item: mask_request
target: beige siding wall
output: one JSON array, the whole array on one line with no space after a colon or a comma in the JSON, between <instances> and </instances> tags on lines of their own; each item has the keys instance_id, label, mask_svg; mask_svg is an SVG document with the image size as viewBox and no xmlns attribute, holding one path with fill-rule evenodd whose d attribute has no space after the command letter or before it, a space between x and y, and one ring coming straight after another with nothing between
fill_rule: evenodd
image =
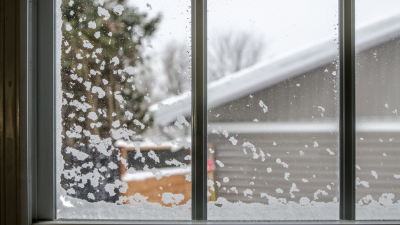
<instances>
[{"instance_id":1,"label":"beige siding wall","mask_svg":"<svg viewBox=\"0 0 400 225\"><path fill-rule=\"evenodd\" d=\"M400 39L393 40L360 53L356 54L356 83L357 97L356 102L357 116L373 118L374 117L396 117L397 115L393 113L394 109L400 110ZM389 108L384 107L387 103Z\"/></svg>"},{"instance_id":2,"label":"beige siding wall","mask_svg":"<svg viewBox=\"0 0 400 225\"><path fill-rule=\"evenodd\" d=\"M209 131L208 142L214 144L216 151L216 159L224 163L224 167L216 166L216 180L223 184L216 192L217 197L224 197L230 201L255 202L268 203L267 198L261 198L260 193L266 193L275 197L285 197L291 201L299 202L299 197L308 197L313 201L316 190L323 190L327 192L327 196L319 195L318 201L328 202L338 196L339 180L338 176L339 164L339 137L337 132L324 132L304 133L300 132L278 133L241 132L239 126L236 133L228 133L239 141L237 145L233 145L222 133L224 123L236 123L245 122L252 123L255 118L260 122L270 122L294 123L298 122L338 123L339 102L338 97L338 75L334 76L332 72L336 70L333 63L252 94L209 110L208 119L210 125L218 123L221 128L218 135ZM357 79L357 103L356 107L358 122L375 120L399 122L397 115L393 112L396 108L400 112L400 40L396 39L358 54L356 67ZM400 166L400 133L380 132L357 134L357 164L362 168L356 172L360 180L369 182L369 188L359 185L357 191L357 201L369 193L377 200L382 193L395 193L395 201L400 200L400 189L399 180L393 177L393 173L398 173ZM263 162L259 159L253 159L251 151L248 147L246 155L243 150L243 142L249 142L259 149L272 155ZM301 192L293 193L296 198L291 198L289 192L293 182ZM288 170L275 162L278 157L289 165ZM268 112L264 113L258 104L261 99L268 107ZM252 198L246 197L243 192L247 189L253 190ZM372 169L377 172L379 179L375 179L371 174ZM291 173L289 179L285 180L283 175L287 172ZM277 188L285 190L282 194L275 193ZM224 176L230 178L229 183L223 183ZM238 194L231 190L232 186L237 188ZM335 154L328 154L327 147ZM308 183L303 183L302 178L308 179ZM268 167L272 169L271 173L266 172ZM318 142L318 147L314 147L314 141ZM317 107L322 106L325 112ZM387 109L384 104L389 104ZM328 190L327 185L332 187ZM301 156L300 151L305 154Z\"/></svg>"},{"instance_id":3,"label":"beige siding wall","mask_svg":"<svg viewBox=\"0 0 400 225\"><path fill-rule=\"evenodd\" d=\"M334 65L327 65L303 75L298 76L284 82L275 85L271 87L252 94L241 98L231 102L226 103L209 111L208 118L209 123L218 122L236 122L253 121L256 117L260 122L265 121L271 122L308 121L315 119L321 119L329 117L336 117L338 114L338 91L337 83L338 84L339 75L333 76L332 72L336 70ZM261 99L268 107L268 113L264 113L258 104ZM323 118L321 115L321 110L318 110L318 106L323 106L325 110ZM326 68L329 72L324 72ZM268 75L268 70L265 74Z\"/></svg>"}]
</instances>

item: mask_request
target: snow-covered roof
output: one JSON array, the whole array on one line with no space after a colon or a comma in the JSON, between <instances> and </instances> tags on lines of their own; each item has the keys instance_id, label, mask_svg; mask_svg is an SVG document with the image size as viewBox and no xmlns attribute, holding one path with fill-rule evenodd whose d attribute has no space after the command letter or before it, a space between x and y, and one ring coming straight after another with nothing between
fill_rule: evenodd
<instances>
[{"instance_id":1,"label":"snow-covered roof","mask_svg":"<svg viewBox=\"0 0 400 225\"><path fill-rule=\"evenodd\" d=\"M330 37L311 43L289 52L278 56L227 76L208 85L208 108L213 108L222 104L239 98L263 89L318 68L327 64L337 57L337 43ZM356 28L356 51L360 52L372 47L394 39L400 37L400 14L396 14L388 15L361 25ZM189 91L178 96L172 97L151 106L150 110L154 115L154 121L155 125L166 125L176 120L178 115L182 115L188 118L191 114L191 95Z\"/></svg>"},{"instance_id":2,"label":"snow-covered roof","mask_svg":"<svg viewBox=\"0 0 400 225\"><path fill-rule=\"evenodd\" d=\"M191 172L191 168L190 166L186 166L184 167L163 168L158 169L154 171L138 171L134 173L126 173L122 175L121 180L124 182L137 181L141 181L154 178L158 178L157 177L156 173L158 172L159 176L162 177L178 175L185 175L190 173Z\"/></svg>"},{"instance_id":3,"label":"snow-covered roof","mask_svg":"<svg viewBox=\"0 0 400 225\"><path fill-rule=\"evenodd\" d=\"M134 148L157 149L168 149L172 151L173 152L180 150L183 146L176 144L175 145L170 142L160 142L155 144L153 141L143 141L131 142L127 142L121 139L119 139L114 143L114 147L121 148Z\"/></svg>"}]
</instances>

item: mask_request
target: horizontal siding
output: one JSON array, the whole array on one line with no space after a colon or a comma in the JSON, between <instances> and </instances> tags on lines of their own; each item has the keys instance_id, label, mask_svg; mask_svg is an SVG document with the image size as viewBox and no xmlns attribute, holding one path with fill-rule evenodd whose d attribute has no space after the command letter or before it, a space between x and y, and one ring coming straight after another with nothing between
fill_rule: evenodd
<instances>
[{"instance_id":1,"label":"horizontal siding","mask_svg":"<svg viewBox=\"0 0 400 225\"><path fill-rule=\"evenodd\" d=\"M328 195L324 196L320 194L317 201L328 202L332 201L334 197L338 197L338 191L339 179L337 173L339 169L338 148L338 140L336 135L326 134L291 135L286 134L278 135L259 134L245 135L238 134L236 147L226 138L211 133L208 140L215 145L216 160L220 160L224 164L224 168L216 165L216 181L220 182L221 187L216 187L216 196L225 198L232 202L240 201L249 203L254 202L267 204L269 200L260 197L262 192L277 198L285 198L289 201L299 202L300 197L307 197L314 201L314 193L319 190L327 191ZM395 201L400 200L400 179L395 179L394 174L400 175L400 138L396 138L400 133L363 133L358 136L357 149L357 164L361 169L356 172L361 181L367 181L369 185L368 189L361 185L357 185L357 201L367 195L372 195L377 201L383 193L395 193ZM243 145L245 141L253 144L257 149L261 148L265 153L269 153L272 157L267 157L264 161L252 158L251 150L247 149L247 155L243 151ZM300 192L294 192L295 198L291 198L289 191L293 182ZM249 189L253 191L252 198L245 197L243 191ZM276 162L277 157L290 166L286 168ZM377 171L378 180L372 176L371 171ZM283 194L275 193L277 188L282 188ZM313 140L317 141L319 147L312 147ZM325 148L329 148L336 155L330 155ZM288 180L284 179L285 173L290 173ZM228 183L223 182L224 177L230 178ZM271 173L266 172L268 167L273 168ZM231 188L236 187L238 194L234 193ZM302 178L308 179L308 183L303 183ZM273 141L277 143L276 147L272 145ZM301 151L305 152L303 156L299 155ZM327 185L331 185L331 190L328 190ZM379 138L385 141L380 143ZM361 135L365 140L360 140ZM308 144L308 148L303 147ZM394 140L389 141L390 137Z\"/></svg>"},{"instance_id":2,"label":"horizontal siding","mask_svg":"<svg viewBox=\"0 0 400 225\"><path fill-rule=\"evenodd\" d=\"M210 126L219 133L210 133L208 137L210 143L214 144L216 152L215 158L224 163L224 167L216 166L216 180L222 184L216 191L217 197L223 197L232 202L238 201L268 203L268 199L259 197L262 192L277 198L283 197L290 201L299 202L300 197L307 197L314 201L314 193L319 190L327 191L327 196L319 195L317 201L330 202L334 197L338 197L339 177L338 133L315 132L317 133L258 133L240 132L240 128L234 129L237 133L231 132L226 139L222 133L224 129L223 124L246 122L251 124L255 118L260 122L311 122L336 121L338 114L338 77L331 73L336 70L334 63L322 67L273 86L209 110L208 118ZM357 54L356 75L357 101L356 110L359 121L389 121L398 122L398 118L394 110L400 111L400 77L400 68L398 64L400 57L400 40L396 39L385 43ZM399 133L365 131L357 135L357 165L362 169L357 171L357 176L362 181L368 182L369 187L357 185L357 201L367 195L372 195L377 201L383 193L395 193L395 201L400 200L400 179L395 179L394 174L400 175L400 143ZM251 150L247 147L247 155L243 151L243 142L249 142L259 149L272 155L264 161L252 158ZM289 191L294 182L300 191L293 193L295 197L291 198ZM277 157L288 164L290 168L285 168L276 162ZM253 191L252 198L246 197L243 192L248 189ZM260 100L268 106L266 114L259 105ZM239 141L234 146L228 139L232 136ZM371 171L377 171L378 180L372 176ZM223 183L223 177L229 177L229 183ZM236 187L239 193L235 194L230 188ZM277 188L283 189L283 194L276 193ZM288 180L284 179L285 173L290 173ZM336 155L328 154L327 147ZM272 173L267 172L268 167L272 167ZM302 178L308 179L308 183L303 183ZM318 143L319 147L314 147L314 141ZM305 152L303 156L299 155L301 151ZM276 146L272 145L275 140ZM327 185L332 187L328 190Z\"/></svg>"},{"instance_id":3,"label":"horizontal siding","mask_svg":"<svg viewBox=\"0 0 400 225\"><path fill-rule=\"evenodd\" d=\"M298 201L302 197L307 197L314 200L314 193L320 189L329 193L325 196L318 196L319 201L327 202L332 201L334 197L338 197L338 178L337 173L339 168L338 151L338 140L337 135L325 134L309 134L305 135L285 134L256 134L248 135L238 134L238 142L235 147L227 138L212 134L209 137L209 141L215 145L216 159L224 163L224 167L220 167L216 164L216 180L222 184L216 191L217 197L223 197L233 202L237 201L250 202L268 203L267 199L260 196L261 192L277 198L285 198L289 201ZM258 159L253 159L253 155L251 150L247 148L247 155L243 151L243 142L251 142L257 149L257 154L260 147L265 154L269 153L271 157L266 156L265 161ZM293 192L296 198L291 198L289 191L293 182L301 192ZM247 189L253 190L252 198L245 197L243 192ZM290 166L286 168L276 162L278 158ZM230 189L235 186L239 193L235 195ZM332 156L325 149L329 148L336 154ZM283 194L276 193L276 188L282 188ZM223 182L224 176L230 179L228 183ZM319 147L313 147L314 140L318 142ZM285 173L290 173L288 180L284 179ZM268 173L267 168L272 168L272 172ZM303 178L308 180L308 184L302 181ZM331 185L331 190L327 189L326 185ZM275 140L277 146L272 146ZM304 155L300 155L300 151L304 152ZM308 144L308 148L304 147ZM314 174L316 178L312 178ZM254 185L250 184L254 181Z\"/></svg>"}]
</instances>

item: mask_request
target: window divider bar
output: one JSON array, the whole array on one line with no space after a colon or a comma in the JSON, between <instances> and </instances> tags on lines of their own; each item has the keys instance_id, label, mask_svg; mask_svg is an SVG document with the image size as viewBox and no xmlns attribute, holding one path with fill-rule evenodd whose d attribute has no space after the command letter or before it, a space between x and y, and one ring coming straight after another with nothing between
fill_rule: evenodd
<instances>
[{"instance_id":1,"label":"window divider bar","mask_svg":"<svg viewBox=\"0 0 400 225\"><path fill-rule=\"evenodd\" d=\"M35 179L33 170L35 146L37 146L33 135L37 132L33 132L36 126L35 119L37 114L33 111L36 100L36 84L33 71L35 68L35 57L33 57L33 52L36 52L34 41L35 30L33 28L33 5L32 1L19 0L20 7L19 11L20 25L20 85L19 89L20 97L20 120L19 124L20 134L20 178L21 182L20 193L20 224L30 224L34 210L33 203L36 196L32 194L33 192L33 184Z\"/></svg>"},{"instance_id":2,"label":"window divider bar","mask_svg":"<svg viewBox=\"0 0 400 225\"><path fill-rule=\"evenodd\" d=\"M36 196L36 217L32 219L51 220L55 219L55 172L55 156L54 152L55 146L55 118L54 114L55 108L54 87L55 75L55 31L54 14L55 10L54 5L55 1L51 0L36 0L36 12L37 31L36 36L37 53L36 51L37 63L36 73L37 83L36 115L37 123L37 148L38 152L36 160L36 187L34 188Z\"/></svg>"},{"instance_id":3,"label":"window divider bar","mask_svg":"<svg viewBox=\"0 0 400 225\"><path fill-rule=\"evenodd\" d=\"M355 107L355 14L355 0L339 0L339 27L340 63L339 63L340 79L340 149L340 219L347 220L355 220L355 153L355 118L356 120Z\"/></svg>"},{"instance_id":4,"label":"window divider bar","mask_svg":"<svg viewBox=\"0 0 400 225\"><path fill-rule=\"evenodd\" d=\"M207 0L192 0L192 12L192 40L191 44L192 50L192 102L191 106L192 110L192 163L192 220L207 220L207 136L207 43L207 19Z\"/></svg>"}]
</instances>

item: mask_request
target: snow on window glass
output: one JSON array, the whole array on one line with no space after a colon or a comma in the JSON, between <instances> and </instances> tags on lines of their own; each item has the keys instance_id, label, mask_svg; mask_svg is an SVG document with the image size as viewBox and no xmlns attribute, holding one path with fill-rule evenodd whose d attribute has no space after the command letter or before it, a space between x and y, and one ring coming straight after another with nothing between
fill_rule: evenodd
<instances>
[{"instance_id":1,"label":"snow on window glass","mask_svg":"<svg viewBox=\"0 0 400 225\"><path fill-rule=\"evenodd\" d=\"M191 220L191 154L190 113L178 112L176 108L181 95L188 95L191 83L190 74L191 55L190 50L190 1L176 0L159 1L123 0L57 0L57 71L56 100L57 124L57 175L57 196L56 215L58 219L109 219L118 220L135 219L158 220ZM171 117L165 118L165 111L176 113ZM190 99L184 103L190 108Z\"/></svg>"},{"instance_id":2,"label":"snow on window glass","mask_svg":"<svg viewBox=\"0 0 400 225\"><path fill-rule=\"evenodd\" d=\"M208 0L208 144L213 146L213 158L216 166L212 172L216 184L208 206L208 220L339 220L339 187L338 120L339 100L338 51L338 26L337 1L308 0L304 1L288 0L281 1L257 0L250 2L239 0ZM383 176L376 170L378 178Z\"/></svg>"},{"instance_id":3,"label":"snow on window glass","mask_svg":"<svg viewBox=\"0 0 400 225\"><path fill-rule=\"evenodd\" d=\"M372 0L366 1L356 0L355 4L356 28L356 58L355 62L356 76L356 175L356 220L400 220L400 213L400 147L400 119L396 111L400 108L400 81L399 77L400 37L399 32L400 2L387 0L380 1Z\"/></svg>"}]
</instances>

